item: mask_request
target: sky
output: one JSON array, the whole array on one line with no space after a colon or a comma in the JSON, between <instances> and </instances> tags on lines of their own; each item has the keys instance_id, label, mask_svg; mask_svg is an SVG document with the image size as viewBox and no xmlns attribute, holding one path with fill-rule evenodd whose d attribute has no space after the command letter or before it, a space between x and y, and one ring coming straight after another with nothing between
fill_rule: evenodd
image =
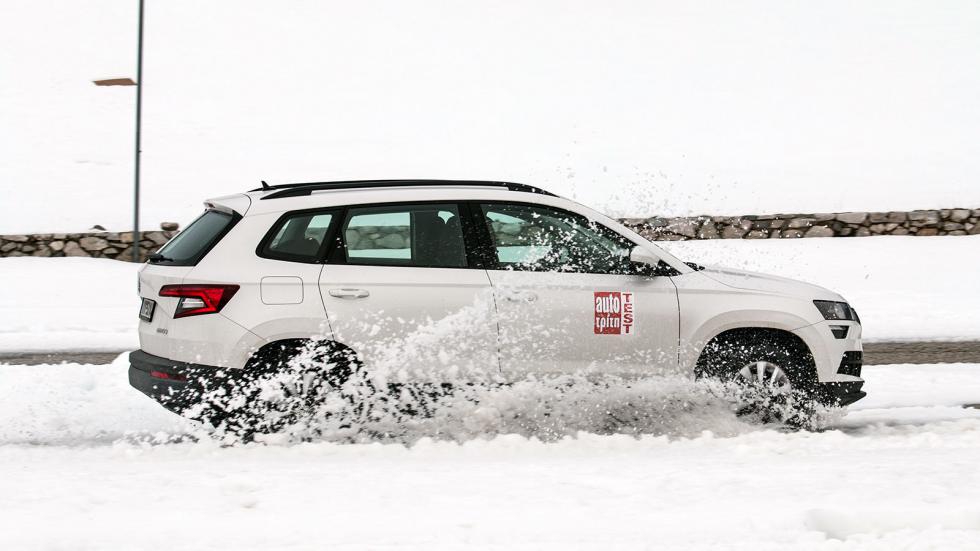
<instances>
[{"instance_id":1,"label":"sky","mask_svg":"<svg viewBox=\"0 0 980 551\"><path fill-rule=\"evenodd\" d=\"M371 178L444 178L512 180L537 185L618 216L891 210L980 206L980 6L973 1L748 1L744 2L584 1L363 2L220 0L146 1L142 199L143 230L168 220L187 224L201 209L202 200L271 183ZM136 1L6 0L0 34L0 233L78 231L98 224L113 230L131 227L135 88L93 86L92 79L135 76Z\"/></svg>"}]
</instances>

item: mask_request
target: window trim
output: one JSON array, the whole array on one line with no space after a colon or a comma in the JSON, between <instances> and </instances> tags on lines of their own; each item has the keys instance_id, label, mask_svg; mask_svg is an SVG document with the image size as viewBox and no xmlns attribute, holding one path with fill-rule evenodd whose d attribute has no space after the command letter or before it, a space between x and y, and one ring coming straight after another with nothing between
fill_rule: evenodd
<instances>
[{"instance_id":1,"label":"window trim","mask_svg":"<svg viewBox=\"0 0 980 551\"><path fill-rule=\"evenodd\" d=\"M439 269L475 269L505 271L518 271L528 273L555 273L651 277L650 273L620 274L589 272L554 272L531 270L515 270L499 263L490 229L483 220L481 204L521 206L549 209L588 220L619 236L627 243L636 246L631 239L617 231L585 215L563 208L547 204L522 201L492 200L444 200L420 201L373 202L286 211L276 220L263 237L256 249L257 256L267 259L312 264L345 265L371 267ZM404 206L410 205L454 205L460 215L467 266L456 267L383 264L348 264L344 250L346 246L345 237L340 229L350 209L371 207ZM310 213L335 213L315 261L293 255L272 256L263 254L263 248L273 239L283 223L290 217Z\"/></svg>"},{"instance_id":2,"label":"window trim","mask_svg":"<svg viewBox=\"0 0 980 551\"><path fill-rule=\"evenodd\" d=\"M322 264L337 231L338 220L343 211L343 207L321 207L309 209L300 209L285 212L277 218L260 241L255 250L257 256L267 259L308 264ZM331 221L317 254L312 258L306 256L277 252L268 249L268 247L288 220L298 216L309 215L315 216L322 214L332 214Z\"/></svg>"},{"instance_id":3,"label":"window trim","mask_svg":"<svg viewBox=\"0 0 980 551\"><path fill-rule=\"evenodd\" d=\"M474 201L468 201L474 222L479 223L481 238L483 240L485 269L499 271L508 271L528 273L552 273L620 276L635 277L648 275L638 271L633 273L587 272L580 271L562 272L543 270L531 270L518 268L513 264L504 264L499 261L494 241L489 228L483 219L482 205L492 206L497 205L527 207L543 209L548 209L586 220L597 225L614 234L633 247L637 246L632 240L597 220L592 219L585 215L552 205L522 201L490 200L478 200Z\"/></svg>"}]
</instances>

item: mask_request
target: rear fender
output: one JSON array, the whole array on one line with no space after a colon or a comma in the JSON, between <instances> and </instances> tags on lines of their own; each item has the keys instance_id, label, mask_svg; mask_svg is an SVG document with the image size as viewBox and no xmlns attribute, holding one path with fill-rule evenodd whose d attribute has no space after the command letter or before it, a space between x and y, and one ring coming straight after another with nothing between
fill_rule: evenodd
<instances>
[{"instance_id":1,"label":"rear fender","mask_svg":"<svg viewBox=\"0 0 980 551\"><path fill-rule=\"evenodd\" d=\"M265 343L271 343L282 340L295 339L333 340L334 336L326 319L317 319L298 317L290 317L270 320L254 327L252 331L264 339Z\"/></svg>"}]
</instances>

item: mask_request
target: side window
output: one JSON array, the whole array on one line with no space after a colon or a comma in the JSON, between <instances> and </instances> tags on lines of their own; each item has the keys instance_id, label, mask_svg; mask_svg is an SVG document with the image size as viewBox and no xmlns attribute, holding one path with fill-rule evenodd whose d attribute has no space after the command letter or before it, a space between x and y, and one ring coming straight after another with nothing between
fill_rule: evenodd
<instances>
[{"instance_id":1,"label":"side window","mask_svg":"<svg viewBox=\"0 0 980 551\"><path fill-rule=\"evenodd\" d=\"M633 245L629 240L613 231L576 214L546 207L511 204L482 204L481 208L490 232L499 265L504 269L530 271L548 271L582 273L631 274L635 272L629 261L629 254Z\"/></svg>"},{"instance_id":2,"label":"side window","mask_svg":"<svg viewBox=\"0 0 980 551\"><path fill-rule=\"evenodd\" d=\"M331 225L336 217L335 212L320 212L314 213L306 212L292 214L280 220L271 232L272 237L265 244L260 252L260 256L277 259L301 262L316 262Z\"/></svg>"},{"instance_id":3,"label":"side window","mask_svg":"<svg viewBox=\"0 0 980 551\"><path fill-rule=\"evenodd\" d=\"M350 264L461 268L467 266L460 216L456 204L421 204L355 208L349 209L342 231L344 236L346 261Z\"/></svg>"}]
</instances>

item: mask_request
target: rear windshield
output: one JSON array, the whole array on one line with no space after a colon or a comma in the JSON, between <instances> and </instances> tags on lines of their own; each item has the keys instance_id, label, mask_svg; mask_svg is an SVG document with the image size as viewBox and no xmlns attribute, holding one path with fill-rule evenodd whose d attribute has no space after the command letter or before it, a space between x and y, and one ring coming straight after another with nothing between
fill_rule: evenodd
<instances>
[{"instance_id":1,"label":"rear windshield","mask_svg":"<svg viewBox=\"0 0 980 551\"><path fill-rule=\"evenodd\" d=\"M184 230L179 233L160 250L157 257L151 259L151 263L180 266L187 266L196 265L236 222L239 217L216 210L207 210Z\"/></svg>"}]
</instances>

